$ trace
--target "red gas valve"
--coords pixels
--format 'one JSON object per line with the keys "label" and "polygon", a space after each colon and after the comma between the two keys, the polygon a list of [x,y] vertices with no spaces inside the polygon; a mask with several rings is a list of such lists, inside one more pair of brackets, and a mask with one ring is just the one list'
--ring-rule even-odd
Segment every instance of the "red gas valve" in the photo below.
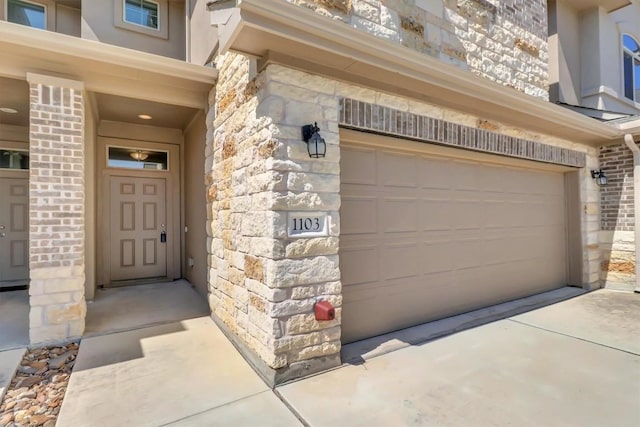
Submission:
{"label": "red gas valve", "polygon": [[314,305],[315,319],[318,321],[327,321],[335,319],[335,309],[330,302],[326,301],[319,301]]}

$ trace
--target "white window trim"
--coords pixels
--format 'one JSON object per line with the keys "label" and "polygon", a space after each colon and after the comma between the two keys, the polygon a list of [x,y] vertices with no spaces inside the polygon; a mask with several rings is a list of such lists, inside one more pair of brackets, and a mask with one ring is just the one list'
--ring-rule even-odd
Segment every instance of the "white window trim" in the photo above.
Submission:
{"label": "white window trim", "polygon": [[158,38],[167,39],[169,38],[169,34],[168,30],[169,24],[169,9],[167,0],[145,0],[156,4],[158,7],[158,29],[148,27],[138,24],[129,22],[125,20],[125,0],[113,0],[114,21],[114,25],[119,28],[131,31]]}
{"label": "white window trim", "polygon": [[[49,25],[48,12],[49,14],[48,1],[46,4],[41,2],[26,0],[20,0],[21,2],[30,4],[42,7],[44,10],[44,30],[50,30]],[[4,0],[4,19],[9,23],[8,8],[9,0]],[[28,26],[30,28],[42,30],[39,28]]]}
{"label": "white window trim", "polygon": [[123,12],[122,10],[123,16],[123,21],[129,24],[135,25],[143,28],[159,32],[161,30],[162,24],[160,13],[160,5],[158,2],[151,0],[142,0],[150,3],[155,4],[157,9],[156,8],[157,18],[157,28],[153,28],[133,22],[126,20],[126,0],[123,0],[122,2]]}

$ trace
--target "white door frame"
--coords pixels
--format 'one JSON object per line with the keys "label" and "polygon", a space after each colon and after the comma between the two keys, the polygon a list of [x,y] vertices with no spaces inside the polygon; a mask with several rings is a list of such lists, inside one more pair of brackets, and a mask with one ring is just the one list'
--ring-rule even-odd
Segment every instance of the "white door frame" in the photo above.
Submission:
{"label": "white door frame", "polygon": [[[180,188],[180,145],[106,137],[98,137],[98,148],[97,157],[99,174],[98,181],[97,214],[97,285],[112,286],[110,267],[110,237],[109,233],[110,215],[110,180],[111,176],[150,178],[166,178],[167,233],[172,233],[172,247],[167,249],[167,281],[173,280],[181,277],[181,262],[180,257],[182,236],[180,232],[181,215]],[[168,152],[168,171],[141,170],[107,167],[108,156],[107,151],[110,146]]]}

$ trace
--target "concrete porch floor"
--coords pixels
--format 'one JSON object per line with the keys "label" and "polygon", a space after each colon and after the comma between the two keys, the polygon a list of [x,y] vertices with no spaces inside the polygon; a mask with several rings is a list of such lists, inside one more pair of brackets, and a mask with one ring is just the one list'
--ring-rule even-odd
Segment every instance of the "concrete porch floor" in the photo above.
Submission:
{"label": "concrete porch floor", "polygon": [[171,282],[157,283],[106,289],[98,289],[94,300],[88,302],[85,330],[85,336],[92,336],[179,321],[209,315],[210,311],[204,296],[198,294],[187,280],[178,280]]}
{"label": "concrete porch floor", "polygon": [[29,343],[29,297],[27,289],[18,291],[0,292],[0,350],[14,349],[27,346]]}
{"label": "concrete porch floor", "polygon": [[[167,323],[209,315],[210,311],[205,298],[196,292],[187,280],[107,289],[99,289],[94,300],[88,302],[85,332],[84,336],[90,336]],[[0,350],[21,348],[29,345],[29,297],[27,289],[18,291],[0,292]]]}

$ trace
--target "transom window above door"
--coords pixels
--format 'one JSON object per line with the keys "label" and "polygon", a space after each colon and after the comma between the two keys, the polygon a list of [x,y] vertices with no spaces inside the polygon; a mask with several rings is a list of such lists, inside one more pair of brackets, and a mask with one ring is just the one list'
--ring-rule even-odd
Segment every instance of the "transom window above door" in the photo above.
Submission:
{"label": "transom window above door", "polygon": [[624,80],[624,93],[625,97],[640,104],[640,43],[635,39],[626,33],[623,37],[623,58]]}
{"label": "transom window above door", "polygon": [[26,170],[29,169],[29,151],[5,149],[0,148],[0,169]]}
{"label": "transom window above door", "polygon": [[41,29],[46,29],[46,7],[41,4],[28,2],[21,0],[8,0],[7,5],[7,21]]}
{"label": "transom window above door", "polygon": [[168,170],[168,153],[164,151],[155,151],[144,149],[116,147],[110,146],[108,149],[108,155],[107,166],[111,168],[142,169],[152,171],[157,170],[164,171]]}
{"label": "transom window above door", "polygon": [[159,4],[151,1],[143,0],[124,0],[124,19],[126,22],[152,29],[159,30]]}

